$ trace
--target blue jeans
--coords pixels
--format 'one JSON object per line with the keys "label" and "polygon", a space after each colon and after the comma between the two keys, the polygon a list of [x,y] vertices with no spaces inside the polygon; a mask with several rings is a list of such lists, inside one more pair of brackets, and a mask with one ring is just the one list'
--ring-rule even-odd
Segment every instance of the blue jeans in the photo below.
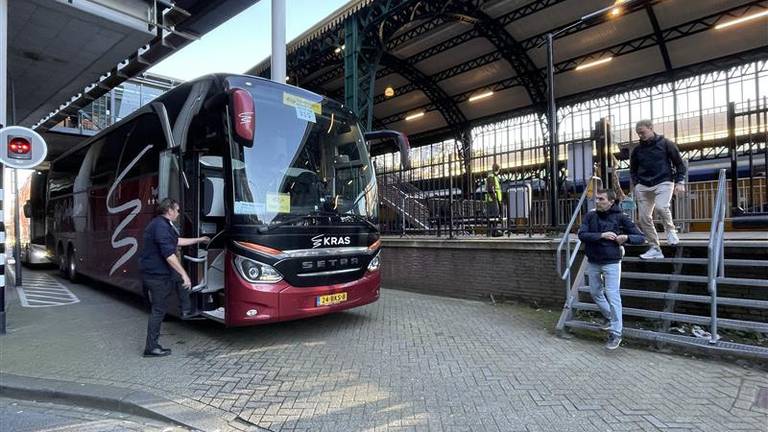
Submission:
{"label": "blue jeans", "polygon": [[611,321],[610,332],[618,336],[622,335],[623,326],[622,317],[622,306],[620,294],[621,263],[603,264],[594,264],[588,262],[587,272],[591,296],[599,308],[603,316]]}

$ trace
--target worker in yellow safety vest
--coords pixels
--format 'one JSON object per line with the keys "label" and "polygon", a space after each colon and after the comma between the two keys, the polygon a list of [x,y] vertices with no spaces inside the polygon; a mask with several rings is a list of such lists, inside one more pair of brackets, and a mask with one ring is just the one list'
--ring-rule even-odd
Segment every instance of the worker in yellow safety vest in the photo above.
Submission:
{"label": "worker in yellow safety vest", "polygon": [[500,168],[498,164],[494,163],[492,167],[492,171],[487,174],[486,181],[486,191],[485,198],[488,222],[488,236],[497,237],[503,235],[497,228],[499,217],[501,213],[502,193],[499,177]]}

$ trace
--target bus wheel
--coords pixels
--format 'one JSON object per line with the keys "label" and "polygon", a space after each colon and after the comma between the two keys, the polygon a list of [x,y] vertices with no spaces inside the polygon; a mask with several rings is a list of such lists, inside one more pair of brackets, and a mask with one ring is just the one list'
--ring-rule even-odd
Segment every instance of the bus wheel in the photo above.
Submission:
{"label": "bus wheel", "polygon": [[79,276],[77,270],[77,266],[76,255],[74,250],[70,250],[67,256],[67,276],[70,281],[75,282],[78,280]]}
{"label": "bus wheel", "polygon": [[68,276],[67,267],[67,259],[65,254],[60,250],[58,254],[58,266],[60,274],[65,278],[69,277]]}

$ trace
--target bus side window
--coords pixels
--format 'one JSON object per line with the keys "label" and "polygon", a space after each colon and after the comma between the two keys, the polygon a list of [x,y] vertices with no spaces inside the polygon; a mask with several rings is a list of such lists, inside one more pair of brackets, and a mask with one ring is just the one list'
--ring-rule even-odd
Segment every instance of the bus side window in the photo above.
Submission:
{"label": "bus side window", "polygon": [[127,138],[130,124],[122,127],[107,135],[97,143],[94,144],[93,151],[97,152],[96,158],[92,166],[90,179],[91,187],[97,188],[102,187],[110,187],[115,177],[115,173],[123,146]]}
{"label": "bus side window", "polygon": [[[133,179],[157,172],[160,151],[166,148],[165,138],[163,132],[160,121],[156,115],[152,113],[143,115],[137,119],[136,125],[128,138],[119,164],[118,175],[125,173],[123,180]],[[125,172],[129,165],[133,165],[128,172]]]}

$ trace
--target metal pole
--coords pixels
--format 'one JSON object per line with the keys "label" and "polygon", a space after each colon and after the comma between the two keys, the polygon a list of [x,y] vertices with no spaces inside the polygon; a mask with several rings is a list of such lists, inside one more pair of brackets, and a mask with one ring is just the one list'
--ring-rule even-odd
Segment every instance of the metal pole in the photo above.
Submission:
{"label": "metal pole", "polygon": [[728,146],[729,144],[731,175],[731,182],[732,216],[739,216],[738,203],[738,186],[737,147],[735,127],[735,102],[729,102],[727,112]]}
{"label": "metal pole", "polygon": [[[8,6],[8,0],[0,0],[0,126],[5,127],[7,123],[7,50]],[[5,233],[3,211],[4,194],[3,185],[4,170],[2,164],[0,164],[0,334],[6,334],[6,309],[5,286]]]}
{"label": "metal pole", "polygon": [[449,176],[449,239],[453,239],[453,222],[454,224],[453,215],[453,157],[452,153],[449,157],[449,170],[448,168]]}
{"label": "metal pole", "polygon": [[21,242],[20,219],[19,210],[21,205],[19,201],[18,169],[13,169],[13,173],[14,209],[13,208],[14,216],[14,235],[15,239],[14,246],[14,286],[22,286],[22,268],[20,256],[21,252]]}
{"label": "metal pole", "polygon": [[272,0],[272,44],[271,67],[271,79],[276,82],[284,83],[286,76],[286,43],[285,39],[286,29],[286,5],[285,0]]}
{"label": "metal pole", "polygon": [[559,224],[559,215],[556,207],[558,202],[557,181],[558,152],[557,143],[557,125],[556,108],[554,86],[553,34],[548,32],[547,37],[547,74],[548,96],[548,121],[549,143],[549,166],[548,166],[550,197],[549,196],[550,214],[550,224],[552,228],[556,228]]}

